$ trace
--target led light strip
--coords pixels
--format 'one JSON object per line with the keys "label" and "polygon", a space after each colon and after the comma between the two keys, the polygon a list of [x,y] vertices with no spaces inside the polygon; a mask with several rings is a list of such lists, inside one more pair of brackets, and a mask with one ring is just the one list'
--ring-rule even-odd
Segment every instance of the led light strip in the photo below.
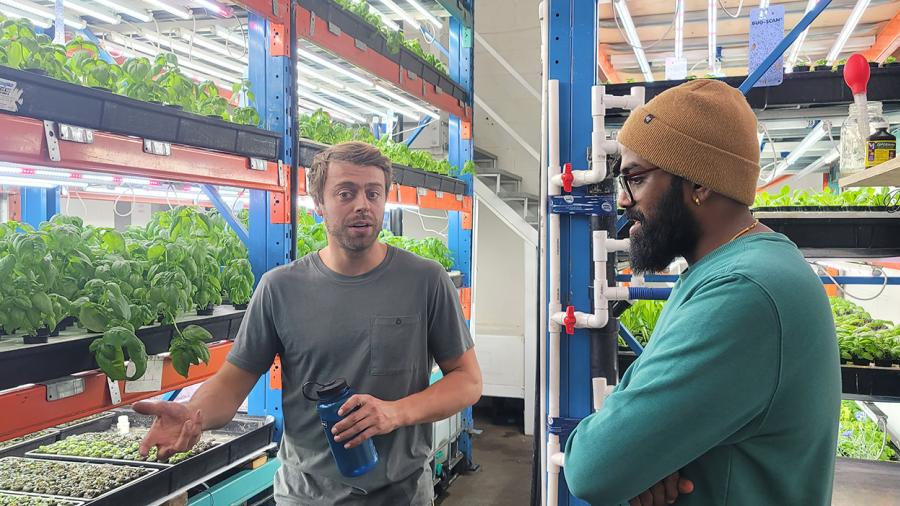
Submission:
{"label": "led light strip", "polygon": [[[110,32],[107,35],[112,42],[121,46],[127,50],[140,52],[152,57],[157,56],[161,51],[154,46],[125,37],[117,33]],[[231,83],[236,83],[240,81],[240,78],[211,67],[189,60],[179,60],[179,65],[211,76],[218,76],[218,79]]]}
{"label": "led light strip", "polygon": [[[370,104],[360,106],[361,108],[369,110],[372,103],[386,109],[375,114],[384,115],[388,111],[394,111],[399,113],[416,121],[420,119],[421,116],[411,111],[366,92],[347,85],[336,82],[332,79],[302,64],[298,64],[298,72],[300,76],[310,76],[326,84],[335,86],[339,90],[353,94]],[[322,91],[330,94],[338,92],[332,88],[319,87]],[[335,97],[345,101],[354,100],[348,97],[340,96]]]}
{"label": "led light strip", "polygon": [[28,13],[22,12],[10,7],[0,7],[0,13],[9,18],[14,18],[12,19],[21,18],[27,20],[37,27],[45,29],[49,28],[52,26],[50,22],[45,19],[40,19]]}
{"label": "led light strip", "polygon": [[[230,58],[233,58],[245,64],[248,64],[248,57],[245,49],[232,49],[218,42],[209,39],[201,35],[186,29],[179,29],[178,36],[182,39],[196,46],[199,46]],[[234,56],[237,52],[238,56]]]}
{"label": "led light strip", "polygon": [[93,2],[103,5],[120,14],[124,14],[143,22],[150,22],[153,18],[145,11],[138,10],[127,7],[111,0],[93,0]]}
{"label": "led light strip", "polygon": [[612,0],[614,8],[618,16],[622,23],[629,45],[631,45],[646,83],[655,81],[654,80],[650,67],[638,35],[634,24],[627,6],[624,0]]}
{"label": "led light strip", "polygon": [[75,0],[65,0],[64,6],[82,14],[89,16],[109,24],[121,24],[121,19],[117,16],[106,13],[99,10],[80,3]]}
{"label": "led light strip", "polygon": [[[300,96],[333,110],[359,123],[366,123],[366,119],[331,101],[314,95],[313,92],[301,90],[299,94]],[[312,88],[316,89],[318,88],[314,87]]]}
{"label": "led light strip", "polygon": [[406,0],[406,2],[412,6],[429,21],[436,25],[439,30],[443,27],[442,23],[416,0]]}
{"label": "led light strip", "polygon": [[[52,23],[56,18],[55,13],[50,10],[33,3],[26,0],[0,0],[0,4],[4,4],[17,9],[48,20]],[[66,16],[64,20],[65,25],[78,30],[82,30],[87,26],[85,22],[81,20],[76,20]]]}
{"label": "led light strip", "polygon": [[395,3],[391,0],[380,0],[382,4],[386,6],[405,21],[407,22],[417,31],[421,29],[421,25],[411,16],[406,11],[402,9]]}
{"label": "led light strip", "polygon": [[858,0],[848,19],[842,29],[838,38],[831,49],[826,59],[828,65],[833,65],[838,58],[847,41],[859,22],[871,0]]}
{"label": "led light strip", "polygon": [[239,36],[235,34],[231,31],[223,27],[219,26],[215,26],[214,30],[216,35],[228,41],[241,47],[246,48],[247,46],[247,42],[244,37]]}
{"label": "led light strip", "polygon": [[240,75],[244,73],[246,66],[223,58],[194,47],[193,48],[188,44],[174,40],[168,37],[159,35],[148,31],[140,34],[142,37],[147,39],[154,43],[168,48],[174,51],[191,57],[200,59],[215,65],[232,71]]}
{"label": "led light strip", "polygon": [[299,53],[300,57],[336,71],[368,87],[372,87],[374,82],[346,69],[343,67],[332,62],[322,58],[315,54],[300,48]]}
{"label": "led light strip", "polygon": [[144,2],[157,7],[183,19],[188,20],[192,18],[192,14],[182,9],[173,6],[161,0],[143,0]]}

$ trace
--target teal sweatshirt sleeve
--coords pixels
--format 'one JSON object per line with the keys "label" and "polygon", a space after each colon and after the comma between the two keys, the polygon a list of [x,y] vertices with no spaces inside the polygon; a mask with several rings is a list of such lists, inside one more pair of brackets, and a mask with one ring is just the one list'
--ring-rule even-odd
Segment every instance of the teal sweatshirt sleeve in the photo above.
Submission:
{"label": "teal sweatshirt sleeve", "polygon": [[616,505],[627,502],[670,474],[682,468],[741,429],[761,422],[774,395],[779,375],[782,337],[775,304],[762,287],[742,275],[728,274],[710,280],[701,286],[666,318],[668,322],[635,364],[626,384],[608,396],[601,410],[582,420],[566,441],[564,476],[572,494],[594,505]]}

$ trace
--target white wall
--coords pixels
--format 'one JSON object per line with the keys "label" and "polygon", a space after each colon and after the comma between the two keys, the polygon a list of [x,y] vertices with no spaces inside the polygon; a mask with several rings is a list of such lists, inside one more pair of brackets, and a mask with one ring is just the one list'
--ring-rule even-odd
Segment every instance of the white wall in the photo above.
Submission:
{"label": "white wall", "polygon": [[497,334],[522,335],[524,331],[524,256],[522,239],[502,223],[492,212],[478,205],[477,250],[474,260],[474,268],[476,272],[476,292],[474,296],[474,315],[476,334]]}
{"label": "white wall", "polygon": [[[494,0],[479,4],[475,18],[475,30],[515,69],[520,73],[531,86],[539,92],[541,88],[540,35],[537,0]],[[540,102],[520,85],[491,55],[475,42],[475,84],[476,94],[511,126],[535,151],[540,152]],[[474,131],[477,146],[498,156],[499,167],[524,177],[524,190],[535,194],[539,192],[539,162],[530,155],[490,116],[476,104]]]}
{"label": "white wall", "polygon": [[[131,215],[116,217],[114,201],[69,198],[61,196],[60,201],[61,213],[79,217],[87,224],[99,227],[107,227],[124,229],[129,225],[145,225],[149,222],[151,215],[151,204],[135,203]],[[119,214],[128,214],[128,207],[132,205],[130,201],[119,201]]]}

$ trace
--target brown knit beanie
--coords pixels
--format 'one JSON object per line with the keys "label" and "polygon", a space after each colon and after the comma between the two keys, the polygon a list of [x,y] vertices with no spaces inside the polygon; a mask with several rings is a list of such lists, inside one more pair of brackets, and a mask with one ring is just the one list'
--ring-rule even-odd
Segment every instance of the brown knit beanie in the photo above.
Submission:
{"label": "brown knit beanie", "polygon": [[653,164],[668,172],[709,188],[713,191],[750,206],[754,200],[759,170],[760,151],[757,138],[757,120],[745,97],[736,89],[718,80],[701,79],[691,81],[665,91],[631,113],[618,136],[618,142]]}

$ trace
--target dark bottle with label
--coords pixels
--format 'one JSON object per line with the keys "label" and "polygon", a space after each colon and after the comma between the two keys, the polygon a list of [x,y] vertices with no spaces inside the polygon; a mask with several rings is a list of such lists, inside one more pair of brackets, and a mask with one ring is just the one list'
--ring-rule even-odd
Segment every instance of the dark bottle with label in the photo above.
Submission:
{"label": "dark bottle with label", "polygon": [[338,379],[325,384],[314,382],[308,382],[302,386],[303,395],[308,399],[317,403],[317,410],[327,439],[338,468],[342,475],[349,477],[359,477],[372,469],[378,464],[378,456],[372,439],[368,439],[358,446],[350,449],[344,448],[346,441],[336,442],[331,431],[334,425],[351,413],[351,411],[342,416],[338,416],[338,411],[345,402],[355,393],[344,379]]}
{"label": "dark bottle with label", "polygon": [[867,138],[865,168],[873,167],[896,157],[896,137],[888,132],[889,124],[881,122],[874,125],[875,132]]}

